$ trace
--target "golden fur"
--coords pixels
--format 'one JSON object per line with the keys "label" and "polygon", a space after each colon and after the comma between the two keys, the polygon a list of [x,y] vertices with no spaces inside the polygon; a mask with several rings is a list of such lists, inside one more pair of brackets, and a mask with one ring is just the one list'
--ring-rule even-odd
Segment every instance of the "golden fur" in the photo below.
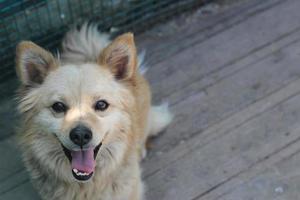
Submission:
{"label": "golden fur", "polygon": [[[31,42],[22,42],[17,46],[16,70],[22,84],[19,93],[19,110],[22,115],[22,126],[20,130],[21,148],[25,164],[31,176],[33,183],[43,199],[50,200],[139,200],[143,199],[143,187],[139,162],[144,151],[144,144],[147,136],[152,135],[161,130],[170,122],[171,116],[167,109],[152,109],[150,105],[151,101],[151,96],[148,83],[139,72],[138,60],[133,35],[129,33],[118,37],[112,42],[104,40],[108,44],[100,44],[106,48],[89,52],[98,53],[98,58],[87,60],[90,56],[80,53],[83,59],[77,60],[72,58],[80,58],[67,50],[70,45],[77,54],[76,48],[80,48],[80,44],[72,44],[68,41],[74,42],[73,37],[82,37],[82,31],[93,32],[92,36],[85,40],[95,40],[102,36],[95,32],[95,28],[84,25],[81,30],[71,30],[64,39],[61,59],[55,58],[52,54]],[[96,159],[96,167],[94,175],[89,181],[84,182],[76,181],[72,174],[69,161],[63,151],[62,144],[69,149],[79,148],[69,138],[70,130],[79,123],[84,123],[93,131],[93,137],[89,145],[94,147],[103,142]],[[68,105],[68,111],[64,113],[55,113],[50,106],[57,101],[63,102]],[[98,99],[105,99],[109,104],[108,109],[102,112],[94,110],[93,105]]]}

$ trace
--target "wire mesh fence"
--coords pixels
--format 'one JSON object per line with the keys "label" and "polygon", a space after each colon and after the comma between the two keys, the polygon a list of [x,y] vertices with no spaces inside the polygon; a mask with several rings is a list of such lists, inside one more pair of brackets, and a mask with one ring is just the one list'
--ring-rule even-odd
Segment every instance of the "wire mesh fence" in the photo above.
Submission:
{"label": "wire mesh fence", "polygon": [[31,40],[51,50],[57,48],[64,32],[68,29],[70,25],[88,20],[98,22],[100,31],[107,31],[113,27],[117,28],[115,34],[127,31],[139,32],[158,22],[165,20],[172,16],[197,7],[212,0],[10,0],[0,1],[0,60],[1,64],[0,69],[0,83],[14,75],[14,54],[16,44],[21,40]]}

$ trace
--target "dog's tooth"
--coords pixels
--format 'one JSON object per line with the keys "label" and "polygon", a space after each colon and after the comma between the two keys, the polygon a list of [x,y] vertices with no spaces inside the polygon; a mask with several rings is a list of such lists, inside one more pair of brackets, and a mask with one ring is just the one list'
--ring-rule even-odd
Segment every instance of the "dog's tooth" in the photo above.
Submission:
{"label": "dog's tooth", "polygon": [[87,176],[90,174],[86,172],[81,172],[78,170],[74,168],[73,170],[76,175],[79,176]]}

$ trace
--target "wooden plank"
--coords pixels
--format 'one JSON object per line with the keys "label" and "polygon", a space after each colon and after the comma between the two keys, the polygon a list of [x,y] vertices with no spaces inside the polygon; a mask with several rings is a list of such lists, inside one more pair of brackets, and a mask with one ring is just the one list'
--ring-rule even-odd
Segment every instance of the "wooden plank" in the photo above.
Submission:
{"label": "wooden plank", "polygon": [[0,128],[1,126],[0,133],[0,141],[12,136],[15,135],[15,129],[18,125],[17,119],[18,121],[18,115],[16,111],[16,102],[11,99],[13,97],[9,96],[9,99],[7,96],[5,101],[2,97],[2,102],[0,102]]}
{"label": "wooden plank", "polygon": [[[23,165],[21,161],[20,150],[19,152],[17,141],[12,137],[9,138],[0,142],[1,161],[0,164],[0,184],[17,172],[18,172],[22,169],[24,169]],[[1,188],[0,186],[0,190],[1,192]]]}
{"label": "wooden plank", "polygon": [[[183,116],[175,118],[175,128],[169,128],[167,132],[154,143],[154,149],[158,149],[158,151],[155,151],[151,154],[150,152],[150,160],[160,154],[164,153],[178,145],[180,142],[184,142],[189,137],[192,135],[197,134],[197,131],[193,131],[192,133],[186,133],[187,131],[183,127],[192,127],[195,123],[192,121],[199,118],[203,119],[203,124],[197,122],[198,132],[215,123],[218,121],[223,119],[223,109],[218,109],[214,112],[208,109],[215,106],[209,102],[214,98],[206,98],[209,99],[204,101],[207,105],[202,106],[203,102],[195,104],[194,108],[196,108],[194,112],[198,112],[198,115],[191,114],[187,119]],[[170,95],[170,101],[176,103],[181,101],[185,101],[187,97],[194,100],[199,102],[205,98],[207,92],[206,87],[207,85],[210,86],[219,81],[223,78],[239,70],[244,67],[252,67],[248,65],[254,64],[259,59],[263,58],[267,53],[272,53],[278,49],[271,41],[268,46],[252,53],[251,56],[248,56],[226,68],[215,72],[189,86],[183,88],[174,94]],[[290,37],[297,38],[299,27],[289,33],[283,35]],[[179,113],[185,112],[183,107],[189,104],[193,105],[193,102],[189,101],[186,105],[182,105],[180,111],[177,111],[177,105],[172,109]],[[235,105],[240,106],[239,109],[244,107],[234,100],[233,101],[233,108],[235,108]],[[156,164],[155,167],[150,169],[149,174],[158,169]],[[185,123],[180,120],[185,119],[184,121],[189,121],[194,123],[183,124]],[[248,99],[245,101],[241,98],[242,104],[246,105]],[[246,91],[251,93],[250,84]],[[196,91],[200,91],[204,91],[198,93],[198,98],[195,94]],[[291,43],[296,42],[293,40],[289,41],[289,39],[286,39]],[[177,77],[175,77],[173,82],[177,82]],[[275,40],[282,39],[282,36],[281,36]],[[215,96],[215,100],[219,98],[219,96]],[[207,115],[212,115],[209,119]],[[224,118],[228,117],[228,115],[224,115]],[[253,87],[257,86],[254,82]],[[178,128],[179,126],[180,133],[178,133]],[[258,99],[252,99],[254,102]],[[294,65],[295,69],[298,66]],[[223,99],[219,100],[222,102]],[[160,80],[159,84],[162,82]],[[205,112],[203,115],[203,110]],[[207,126],[202,126],[204,124]],[[221,82],[220,85],[224,82]],[[221,88],[219,92],[221,92]]]}
{"label": "wooden plank", "polygon": [[[153,67],[153,70],[149,69],[148,76],[154,90],[154,97],[156,102],[166,98],[175,91],[182,90],[186,86],[204,77],[213,71],[226,67],[235,62],[236,62],[275,40],[298,27],[299,27],[298,20],[297,20],[300,16],[298,9],[300,2],[296,0],[291,0],[260,13],[256,13],[250,18],[213,37],[209,38],[202,42],[187,49],[181,53],[174,56],[159,63],[157,67]],[[293,15],[285,15],[285,13],[293,13]]]}
{"label": "wooden plank", "polygon": [[[279,0],[266,0],[262,2],[261,0],[245,0],[241,3],[236,3],[229,6],[220,5],[218,2],[209,4],[203,8],[199,9],[193,13],[187,13],[167,22],[156,26],[140,35],[136,38],[139,49],[147,49],[147,61],[151,67],[156,67],[156,64],[170,57],[184,49],[201,42],[223,31],[244,21],[255,14],[256,14],[283,2]],[[215,7],[212,9],[208,9],[205,7]],[[202,11],[204,10],[211,10],[208,12]]]}
{"label": "wooden plank", "polygon": [[6,179],[2,180],[0,183],[0,196],[6,194],[6,193],[10,193],[16,188],[21,186],[19,185],[24,185],[26,182],[26,184],[30,184],[29,179],[29,177],[26,170],[23,169],[25,168],[21,168],[20,170],[13,173],[9,174]]}
{"label": "wooden plank", "polygon": [[175,200],[199,198],[218,187],[224,184],[233,177],[237,176],[241,173],[262,160],[267,158],[275,154],[282,149],[287,147],[296,140],[300,140],[298,132],[293,130],[300,126],[298,124],[300,117],[300,95],[296,95],[281,103],[264,113],[232,130],[228,133],[221,135],[208,143],[195,149],[191,152],[189,152],[152,176],[147,178],[148,186],[147,195],[149,199],[171,199]]}
{"label": "wooden plank", "polygon": [[[264,168],[260,166],[255,168],[250,172],[238,177],[240,185],[235,184],[236,180],[230,182],[226,185],[228,186],[229,184],[232,189],[217,197],[213,198],[217,192],[201,199],[231,200],[234,199],[252,199],[263,200],[268,199],[281,200],[298,199],[300,195],[299,186],[300,176],[299,172],[300,158],[300,151],[299,147],[300,145],[299,141],[291,145],[286,151],[287,152],[284,156],[278,155],[277,158],[264,164],[265,166]],[[298,129],[296,134],[298,134],[300,130]],[[233,183],[234,185],[230,185]]]}
{"label": "wooden plank", "polygon": [[189,85],[184,87],[180,90],[173,93],[168,96],[168,101],[170,105],[174,105],[182,101],[186,98],[193,95],[198,92],[203,91],[208,87],[213,85],[230,76],[246,68],[256,64],[260,62],[264,59],[280,49],[285,48],[289,46],[294,43],[297,43],[299,40],[300,30],[298,28],[289,33],[277,40],[272,42],[264,47],[254,52],[249,56],[242,59],[237,62],[233,63],[229,66],[213,72],[193,83]]}
{"label": "wooden plank", "polygon": [[[182,143],[190,139],[194,140],[195,135],[203,135],[201,132],[210,126],[223,120],[229,117],[240,110],[282,88],[289,83],[298,79],[300,74],[300,69],[298,65],[298,55],[300,52],[299,42],[291,45],[274,53],[260,62],[248,67],[241,71],[226,78],[211,86],[204,91],[196,93],[184,99],[179,103],[173,106],[172,109],[175,113],[175,117],[170,127],[158,138],[153,143],[153,149],[159,149],[160,153],[165,153],[179,145],[181,141]],[[152,155],[150,151],[149,157],[150,161],[146,164],[153,162],[153,157],[160,157],[155,151]],[[146,173],[151,173],[156,170],[159,165],[156,161],[155,166],[149,168]],[[196,140],[202,140],[201,136]]]}
{"label": "wooden plank", "polygon": [[27,200],[39,200],[40,198],[36,192],[37,191],[34,191],[30,183],[28,182],[26,182],[7,192],[0,194],[0,200],[20,200],[18,199]]}
{"label": "wooden plank", "polygon": [[174,162],[183,156],[197,148],[202,146],[216,139],[229,132],[233,129],[243,124],[252,119],[290,97],[299,94],[300,90],[300,80],[297,80],[284,88],[257,102],[236,113],[220,122],[215,124],[202,132],[201,134],[197,135],[191,140],[186,141],[181,143],[167,153],[157,154],[150,159],[145,160],[143,164],[144,172],[144,177],[150,176],[156,173],[161,169],[165,168],[169,164]]}
{"label": "wooden plank", "polygon": [[[25,198],[30,190],[27,188],[31,187],[32,192],[33,190],[31,185],[29,182],[29,178],[27,173],[21,161],[21,154],[18,148],[16,138],[12,137],[7,138],[7,139],[0,141],[0,146],[1,158],[2,162],[0,162],[0,199],[32,199],[30,198]],[[26,186],[25,190],[15,189],[21,186],[20,185]],[[14,194],[16,198],[9,198],[7,198]],[[24,198],[17,198],[18,197],[24,197]]]}

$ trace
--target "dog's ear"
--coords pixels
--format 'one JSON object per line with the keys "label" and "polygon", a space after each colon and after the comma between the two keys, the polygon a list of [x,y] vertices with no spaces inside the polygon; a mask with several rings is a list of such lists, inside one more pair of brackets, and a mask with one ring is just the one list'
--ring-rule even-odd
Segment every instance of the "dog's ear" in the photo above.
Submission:
{"label": "dog's ear", "polygon": [[118,80],[128,80],[132,78],[135,74],[137,69],[137,60],[136,49],[134,41],[134,37],[132,33],[127,33],[118,37],[107,47],[103,50],[99,58],[99,64],[108,67],[114,75]]}
{"label": "dog's ear", "polygon": [[56,62],[54,58],[51,53],[47,51],[35,44],[31,42],[27,41],[22,41],[24,42],[19,43],[16,50],[16,70],[17,74],[23,85],[29,86],[34,85],[38,85],[42,83],[49,72],[57,67]]}

